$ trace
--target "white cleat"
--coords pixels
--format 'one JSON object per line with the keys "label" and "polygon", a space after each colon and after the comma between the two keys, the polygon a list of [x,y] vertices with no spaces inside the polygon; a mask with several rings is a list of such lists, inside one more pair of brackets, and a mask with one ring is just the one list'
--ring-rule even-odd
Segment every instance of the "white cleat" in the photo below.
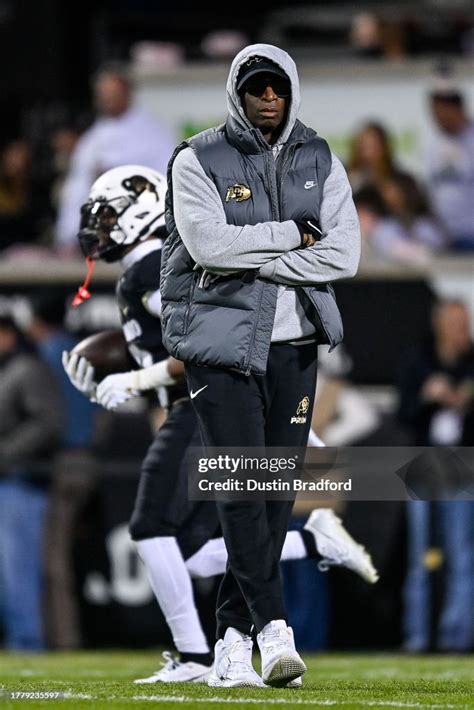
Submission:
{"label": "white cleat", "polygon": [[346,567],[358,574],[366,581],[372,584],[378,581],[379,577],[378,573],[374,566],[370,555],[363,546],[355,542],[355,541],[343,526],[342,522],[331,509],[321,509],[313,510],[303,528],[312,533],[314,537],[317,550],[323,558],[318,564],[320,571],[327,571],[330,566],[341,566]]}
{"label": "white cleat", "polygon": [[215,648],[215,659],[213,669],[208,680],[209,687],[266,687],[259,675],[255,671],[252,664],[252,656],[253,642],[251,637],[240,633],[235,629],[230,627],[226,631],[224,638],[217,641]]}
{"label": "white cleat", "polygon": [[193,662],[182,663],[169,652],[164,651],[162,655],[165,660],[162,664],[162,668],[147,678],[138,679],[133,682],[136,684],[173,683],[206,683],[213,666],[207,666]]}
{"label": "white cleat", "polygon": [[308,669],[295,649],[293,632],[284,620],[273,620],[267,624],[261,632],[257,635],[257,639],[261,654],[262,662],[262,678],[265,684],[275,687],[283,687],[301,676]]}

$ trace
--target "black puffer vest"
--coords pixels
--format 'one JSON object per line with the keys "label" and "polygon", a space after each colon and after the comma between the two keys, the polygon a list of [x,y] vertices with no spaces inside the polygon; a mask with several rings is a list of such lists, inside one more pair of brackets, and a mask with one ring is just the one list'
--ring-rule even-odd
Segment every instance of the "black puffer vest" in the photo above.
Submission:
{"label": "black puffer vest", "polygon": [[[255,224],[268,221],[319,219],[319,209],[324,183],[331,169],[331,155],[327,143],[298,120],[276,161],[269,146],[257,129],[242,131],[230,117],[225,125],[205,131],[178,146],[169,164],[166,222],[169,235],[163,247],[161,281],[163,342],[169,353],[178,359],[199,365],[238,370],[246,374],[265,374],[274,320],[278,287],[275,283],[259,278],[256,270],[245,271],[225,276],[206,275],[190,256],[179,235],[174,219],[171,167],[178,152],[188,146],[193,149],[205,173],[214,183],[221,197],[228,223],[235,225]],[[342,323],[331,285],[326,284],[298,288],[307,316],[315,326],[317,341],[335,346],[343,339]],[[243,185],[251,189],[252,199],[226,201],[227,190],[234,185]],[[307,180],[316,183],[315,189],[305,190],[300,188]]]}

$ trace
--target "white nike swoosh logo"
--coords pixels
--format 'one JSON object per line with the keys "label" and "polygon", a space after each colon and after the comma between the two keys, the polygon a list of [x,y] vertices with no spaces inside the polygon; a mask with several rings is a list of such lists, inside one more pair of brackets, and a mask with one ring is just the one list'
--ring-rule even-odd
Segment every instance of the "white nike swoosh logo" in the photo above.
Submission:
{"label": "white nike swoosh logo", "polygon": [[209,386],[207,385],[205,385],[205,386],[196,391],[197,392],[190,391],[190,398],[193,399],[201,392]]}
{"label": "white nike swoosh logo", "polygon": [[304,188],[305,189],[310,189],[316,186],[316,182],[309,182],[309,181],[305,183]]}
{"label": "white nike swoosh logo", "polygon": [[321,230],[309,220],[307,220],[307,222],[313,230],[317,231],[318,233],[322,235],[323,234]]}

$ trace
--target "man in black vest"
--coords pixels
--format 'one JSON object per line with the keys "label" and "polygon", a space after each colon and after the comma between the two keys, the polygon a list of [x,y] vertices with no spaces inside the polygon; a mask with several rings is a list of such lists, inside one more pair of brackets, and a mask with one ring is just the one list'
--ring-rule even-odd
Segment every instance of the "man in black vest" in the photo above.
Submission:
{"label": "man in black vest", "polygon": [[[335,346],[342,340],[342,323],[329,281],[356,275],[360,253],[360,234],[348,180],[340,161],[331,153],[326,142],[298,120],[299,84],[295,65],[289,55],[274,46],[259,44],[242,49],[232,63],[227,84],[228,118],[225,125],[206,131],[179,145],[170,162],[167,219],[169,235],[163,249],[161,288],[163,340],[170,354],[186,363],[186,374],[204,445],[216,447],[305,447],[308,438],[315,387],[318,343]],[[278,564],[292,509],[293,501],[236,501],[228,499],[217,504],[230,562],[220,589],[217,614],[218,628],[215,664],[209,684],[215,687],[286,685],[304,674],[306,666],[296,651],[291,629],[287,626]],[[252,668],[252,626],[256,631],[262,659],[262,679]]]}

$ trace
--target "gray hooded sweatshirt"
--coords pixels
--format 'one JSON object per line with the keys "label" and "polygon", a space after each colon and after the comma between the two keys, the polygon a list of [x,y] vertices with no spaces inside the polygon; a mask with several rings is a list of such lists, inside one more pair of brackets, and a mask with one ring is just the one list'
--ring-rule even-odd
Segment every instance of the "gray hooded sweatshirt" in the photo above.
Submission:
{"label": "gray hooded sweatshirt", "polygon": [[[295,221],[269,222],[243,226],[228,225],[222,200],[213,181],[207,176],[193,150],[189,147],[180,151],[174,161],[172,169],[174,218],[181,238],[192,258],[206,271],[216,274],[223,274],[250,269],[258,269],[261,276],[279,284],[278,297],[271,342],[291,341],[309,338],[314,332],[314,327],[306,317],[295,287],[328,283],[335,280],[354,276],[357,271],[360,255],[360,233],[358,220],[347,176],[339,159],[333,154],[330,173],[325,181],[319,216],[323,237],[312,247],[299,250],[300,234]],[[245,48],[235,58],[231,66],[226,87],[228,112],[244,132],[253,127],[245,114],[235,86],[241,65],[254,55],[266,57],[281,67],[291,80],[291,101],[285,126],[273,148],[275,160],[294,127],[300,104],[299,80],[295,63],[287,53],[273,45],[255,44]],[[301,189],[312,189],[302,184]]]}

